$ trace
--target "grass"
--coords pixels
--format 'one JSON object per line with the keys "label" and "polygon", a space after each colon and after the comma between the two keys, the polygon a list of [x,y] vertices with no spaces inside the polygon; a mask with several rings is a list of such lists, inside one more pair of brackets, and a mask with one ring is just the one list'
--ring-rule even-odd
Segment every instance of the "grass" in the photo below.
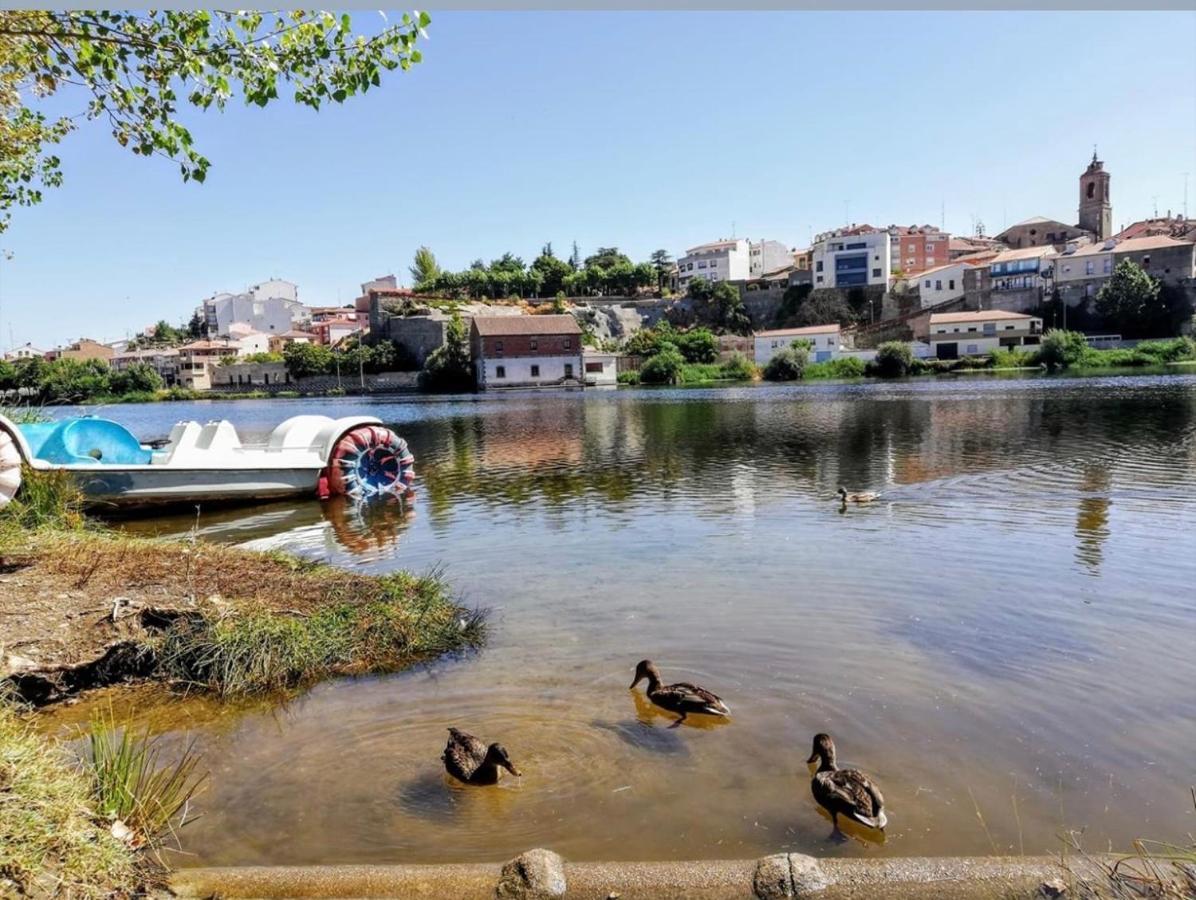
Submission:
{"label": "grass", "polygon": [[88,739],[90,754],[85,767],[92,784],[97,810],[106,819],[120,824],[125,844],[134,848],[154,846],[187,823],[190,802],[207,777],[197,771],[199,759],[191,745],[170,765],[159,765],[160,749],[156,740],[150,738],[147,729],[136,734],[131,727],[118,727],[110,708],[98,712],[93,718]]}
{"label": "grass", "polygon": [[114,837],[95,810],[93,785],[84,770],[75,767],[59,745],[34,732],[9,705],[0,702],[0,894],[97,898],[132,893],[142,881],[143,873],[132,847]]}
{"label": "grass", "polygon": [[[737,355],[722,363],[686,363],[680,369],[677,384],[702,384],[720,381],[751,381],[758,375],[758,368],[748,359],[741,354]],[[642,383],[638,371],[626,371],[618,374],[617,383],[634,385]]]}
{"label": "grass", "polygon": [[[197,686],[222,696],[257,694],[286,690],[334,674],[395,671],[418,659],[479,645],[485,635],[481,614],[463,612],[453,603],[443,580],[436,574],[420,577],[402,573],[377,579],[378,595],[364,602],[342,602],[320,607],[312,612],[255,610],[233,617],[181,617],[162,637],[156,649],[163,674],[186,685]],[[318,578],[322,570],[311,573]]]}
{"label": "grass", "polygon": [[11,537],[13,531],[28,531],[41,529],[78,530],[84,526],[83,497],[69,473],[61,470],[38,470],[23,465],[21,486],[17,496],[0,511],[0,544],[8,543],[4,537]]}

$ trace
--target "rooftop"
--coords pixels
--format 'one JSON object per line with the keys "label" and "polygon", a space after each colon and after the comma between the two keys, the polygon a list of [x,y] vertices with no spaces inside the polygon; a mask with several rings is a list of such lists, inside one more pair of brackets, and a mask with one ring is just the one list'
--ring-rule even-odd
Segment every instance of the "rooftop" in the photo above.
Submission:
{"label": "rooftop", "polygon": [[235,349],[232,342],[224,340],[197,340],[179,347],[179,352],[186,351],[206,350],[221,349]]}
{"label": "rooftop", "polygon": [[742,239],[722,239],[722,240],[701,244],[690,248],[685,252],[689,254],[706,251],[726,249],[736,247]]}
{"label": "rooftop", "polygon": [[535,335],[573,335],[583,333],[574,316],[567,314],[548,314],[544,315],[479,316],[473,318],[473,327],[480,336]]}
{"label": "rooftop", "polygon": [[1051,255],[1056,255],[1056,252],[1051,244],[1001,251],[993,257],[992,262],[999,263],[1023,259],[1031,259]]}
{"label": "rooftop", "polygon": [[999,320],[1018,320],[1027,321],[1036,317],[1025,314],[1002,310],[989,310],[985,311],[935,313],[930,315],[930,325],[963,322],[979,322]]}
{"label": "rooftop", "polygon": [[1086,244],[1066,255],[1070,257],[1094,255],[1105,253],[1115,253],[1140,252],[1175,247],[1192,247],[1194,242],[1175,239],[1166,235],[1151,235],[1141,237],[1118,240],[1111,247],[1107,246],[1107,242]]}
{"label": "rooftop", "polygon": [[754,332],[754,337],[772,337],[795,336],[810,334],[821,334],[829,332],[840,332],[840,325],[837,323],[831,323],[822,325]]}
{"label": "rooftop", "polygon": [[972,263],[964,259],[958,259],[949,263],[924,270],[914,275],[909,275],[910,279],[922,278],[933,273],[955,268],[959,267],[968,268],[972,267]]}

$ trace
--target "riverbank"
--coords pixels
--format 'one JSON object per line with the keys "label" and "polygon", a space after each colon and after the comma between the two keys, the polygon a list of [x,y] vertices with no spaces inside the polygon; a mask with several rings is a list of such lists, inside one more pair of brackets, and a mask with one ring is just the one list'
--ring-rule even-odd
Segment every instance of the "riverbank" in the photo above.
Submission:
{"label": "riverbank", "polygon": [[103,527],[81,515],[78,495],[66,475],[26,471],[21,495],[0,513],[0,618],[6,623],[0,653],[0,685],[34,706],[55,702],[91,688],[137,679],[158,680],[179,689],[207,691],[222,696],[289,690],[334,675],[396,671],[434,655],[477,647],[485,636],[481,614],[458,606],[439,574],[417,576],[403,570],[382,576],[361,575],[279,553],[261,553],[197,540],[171,541],[132,537]]}

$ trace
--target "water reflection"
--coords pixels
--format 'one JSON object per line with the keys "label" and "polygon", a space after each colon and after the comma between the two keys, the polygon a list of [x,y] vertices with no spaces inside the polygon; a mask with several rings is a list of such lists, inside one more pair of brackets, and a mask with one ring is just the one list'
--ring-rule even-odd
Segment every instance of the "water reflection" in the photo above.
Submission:
{"label": "water reflection", "polygon": [[1111,505],[1110,492],[1112,478],[1107,466],[1097,463],[1085,467],[1080,484],[1081,497],[1078,501],[1075,531],[1077,540],[1076,559],[1093,574],[1097,574],[1102,560],[1102,546],[1109,536],[1109,512]]}

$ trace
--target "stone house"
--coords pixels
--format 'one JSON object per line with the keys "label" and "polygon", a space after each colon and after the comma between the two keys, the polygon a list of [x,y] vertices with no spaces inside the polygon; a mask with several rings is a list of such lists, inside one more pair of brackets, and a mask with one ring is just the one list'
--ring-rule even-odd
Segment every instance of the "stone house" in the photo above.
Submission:
{"label": "stone house", "polygon": [[471,325],[471,348],[479,390],[510,387],[552,386],[570,384],[580,385],[583,368],[582,345],[582,330],[573,315],[494,316],[475,316]]}

